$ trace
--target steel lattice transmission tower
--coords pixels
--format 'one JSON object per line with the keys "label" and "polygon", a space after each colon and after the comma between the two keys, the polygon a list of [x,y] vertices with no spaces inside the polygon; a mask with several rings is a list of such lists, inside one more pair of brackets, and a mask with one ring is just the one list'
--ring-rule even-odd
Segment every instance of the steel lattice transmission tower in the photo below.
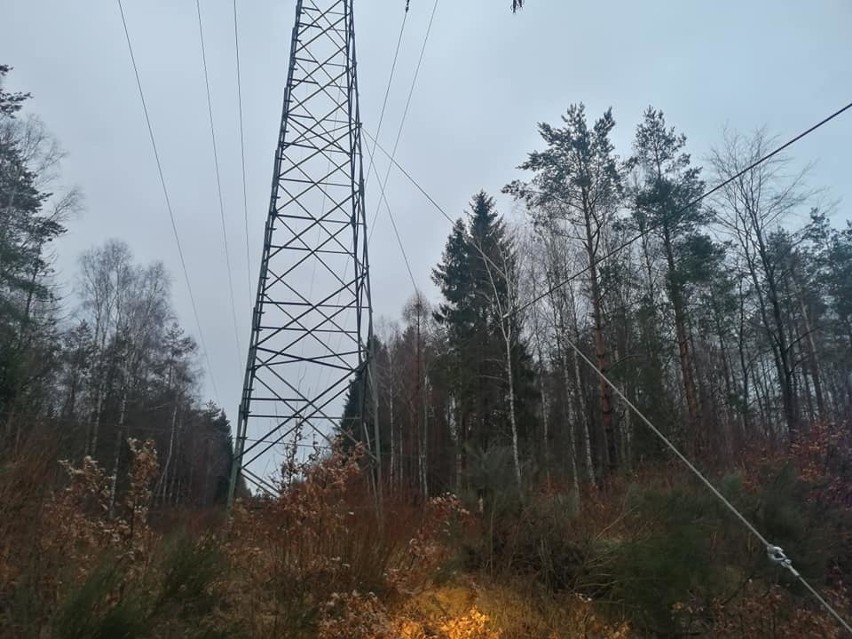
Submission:
{"label": "steel lattice transmission tower", "polygon": [[[342,418],[345,397],[353,379],[368,379],[368,352],[372,331],[361,135],[352,0],[297,0],[281,126],[275,158],[271,200],[266,226],[245,379],[240,406],[230,493],[232,499],[240,477],[270,492],[269,472],[278,470],[280,444],[301,432],[329,437]],[[363,407],[370,405],[363,396],[358,404]]]}

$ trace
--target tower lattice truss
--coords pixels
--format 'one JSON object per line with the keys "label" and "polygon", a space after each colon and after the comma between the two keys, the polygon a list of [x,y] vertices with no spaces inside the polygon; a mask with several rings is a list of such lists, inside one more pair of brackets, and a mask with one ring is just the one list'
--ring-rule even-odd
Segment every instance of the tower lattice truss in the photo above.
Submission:
{"label": "tower lattice truss", "polygon": [[247,367],[239,414],[232,493],[239,477],[267,492],[274,489],[273,479],[280,466],[283,443],[308,444],[329,439],[340,421],[349,384],[366,366],[369,338],[372,329],[363,186],[363,172],[352,0],[298,0],[279,138],[275,157],[271,201],[266,225]]}

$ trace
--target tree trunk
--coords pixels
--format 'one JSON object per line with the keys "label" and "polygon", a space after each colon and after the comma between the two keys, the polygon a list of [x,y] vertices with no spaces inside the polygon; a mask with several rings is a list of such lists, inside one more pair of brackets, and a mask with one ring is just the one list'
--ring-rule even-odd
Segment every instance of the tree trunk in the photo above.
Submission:
{"label": "tree trunk", "polygon": [[511,321],[511,318],[503,320],[502,324],[504,325],[503,333],[506,352],[506,370],[508,386],[508,397],[510,421],[515,472],[515,477],[519,494],[522,494],[522,480],[520,460],[518,430],[516,414],[514,385],[513,364],[512,355],[511,332],[505,328],[505,324]]}
{"label": "tree trunk", "polygon": [[813,383],[815,397],[817,405],[817,417],[820,419],[825,419],[827,414],[826,405],[823,391],[822,378],[820,367],[820,360],[817,353],[816,343],[814,337],[814,331],[807,308],[805,304],[802,288],[798,280],[794,277],[795,288],[802,316],[808,351],[809,366]]}
{"label": "tree trunk", "polygon": [[[721,319],[721,314],[716,303],[712,302],[714,324],[719,342],[720,356],[720,360],[722,367],[725,392],[725,397],[722,405],[724,410],[725,426],[728,432],[728,457],[730,459],[733,452],[735,423],[730,410],[732,398],[735,396],[732,375],[731,365],[728,359],[728,352]],[[746,432],[744,423],[742,431],[736,439],[740,445],[742,442],[742,438]]]}
{"label": "tree trunk", "polygon": [[612,412],[611,390],[602,377],[608,375],[608,361],[605,337],[603,327],[603,317],[594,238],[591,226],[591,217],[588,213],[585,218],[586,226],[586,247],[590,267],[589,272],[595,347],[599,381],[601,424],[604,436],[608,468],[609,472],[614,472],[618,467],[617,444]]}
{"label": "tree trunk", "polygon": [[112,518],[114,514],[116,499],[120,457],[124,437],[128,387],[128,369],[127,362],[130,357],[126,357],[123,373],[122,394],[120,406],[116,445],[113,462],[113,472],[111,482],[109,506],[109,517]]}
{"label": "tree trunk", "polygon": [[422,450],[422,471],[423,475],[422,479],[423,495],[425,499],[428,499],[430,494],[429,490],[428,471],[428,416],[428,379],[424,370],[422,399],[423,417]]}
{"label": "tree trunk", "polygon": [[450,432],[455,435],[455,477],[456,493],[460,495],[463,488],[463,472],[464,468],[463,457],[463,439],[461,431],[461,422],[458,418],[454,397],[451,394],[448,400],[448,406],[447,417],[450,428]]}
{"label": "tree trunk", "polygon": [[398,461],[396,448],[394,403],[395,399],[394,387],[395,383],[395,367],[393,361],[393,357],[391,354],[388,385],[389,397],[388,401],[389,417],[389,444],[390,448],[389,473],[389,483],[392,491],[396,488],[397,476],[398,473],[397,466]]}
{"label": "tree trunk", "polygon": [[159,495],[161,503],[165,503],[165,497],[174,449],[176,434],[176,424],[178,408],[178,398],[176,398],[174,406],[171,420],[169,441],[167,455],[163,466],[163,470],[154,495]]}
{"label": "tree trunk", "polygon": [[97,449],[100,426],[103,403],[103,382],[99,380],[97,384],[95,407],[94,415],[88,430],[91,436],[87,443],[85,455],[97,456]]}
{"label": "tree trunk", "polygon": [[697,395],[690,349],[690,343],[687,325],[685,304],[682,287],[677,279],[676,268],[671,240],[668,228],[664,226],[663,235],[667,266],[671,301],[674,313],[677,345],[681,376],[687,408],[689,437],[691,453],[695,455],[700,433],[700,411]]}
{"label": "tree trunk", "polygon": [[418,458],[418,479],[420,494],[426,499],[428,494],[427,475],[427,463],[426,448],[427,444],[426,423],[426,404],[423,390],[424,384],[424,375],[422,349],[422,334],[421,330],[422,314],[419,298],[416,308],[416,378],[415,404],[416,408],[412,413],[417,416],[418,430],[417,444]]}
{"label": "tree trunk", "polygon": [[[793,381],[793,369],[790,361],[791,355],[787,333],[785,328],[779,299],[777,279],[775,275],[775,268],[769,257],[761,229],[755,223],[754,228],[755,236],[754,240],[764,276],[766,293],[764,295],[753,256],[747,256],[747,262],[755,289],[762,320],[773,346],[782,398],[784,416],[790,441],[795,441],[798,435],[798,413]],[[767,310],[766,298],[768,298],[771,316]]]}
{"label": "tree trunk", "polygon": [[583,449],[587,478],[592,483],[596,482],[597,476],[593,460],[589,427],[589,413],[582,384],[582,379],[579,359],[576,355],[572,357],[573,363],[573,369],[576,387],[577,399],[578,408],[581,414],[580,420]]}
{"label": "tree trunk", "polygon": [[745,300],[743,294],[743,289],[742,282],[740,282],[739,289],[739,316],[737,342],[740,366],[742,377],[742,416],[744,433],[749,434],[751,429],[750,416],[750,406],[751,402],[750,393],[750,381],[749,366],[746,357],[745,311]]}
{"label": "tree trunk", "polygon": [[[542,364],[539,376],[539,387],[541,395],[542,421],[542,443],[543,447],[542,454],[543,463],[545,468],[545,477],[550,480],[550,451],[549,442],[550,438],[549,427],[549,405],[545,382],[545,370]],[[541,358],[541,351],[539,346],[539,358]]]}

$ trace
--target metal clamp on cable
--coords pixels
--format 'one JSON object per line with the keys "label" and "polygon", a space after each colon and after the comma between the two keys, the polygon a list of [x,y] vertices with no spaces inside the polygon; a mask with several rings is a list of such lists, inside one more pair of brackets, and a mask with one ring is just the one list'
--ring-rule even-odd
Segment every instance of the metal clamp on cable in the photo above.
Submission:
{"label": "metal clamp on cable", "polygon": [[796,577],[800,576],[799,572],[792,566],[792,562],[786,555],[783,549],[779,546],[767,545],[767,554],[770,560],[788,570]]}

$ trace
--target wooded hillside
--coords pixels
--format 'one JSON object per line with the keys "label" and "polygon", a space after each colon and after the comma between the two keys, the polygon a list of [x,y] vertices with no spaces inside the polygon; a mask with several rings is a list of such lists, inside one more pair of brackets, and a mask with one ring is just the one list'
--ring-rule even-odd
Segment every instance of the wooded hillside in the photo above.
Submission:
{"label": "wooded hillside", "polygon": [[[38,118],[28,114],[30,96],[2,89],[10,68],[0,66],[0,635],[26,637],[281,637],[335,639],[497,639],[593,637],[840,637],[844,627],[826,609],[848,618],[852,538],[852,223],[826,186],[814,183],[802,158],[770,152],[779,144],[768,131],[724,132],[707,157],[693,157],[686,137],[656,108],[647,108],[628,148],[616,149],[614,113],[588,114],[582,104],[571,105],[559,122],[538,124],[539,144],[518,161],[524,177],[503,189],[515,208],[501,212],[494,195],[478,190],[454,223],[432,274],[436,300],[417,290],[395,320],[382,319],[371,344],[372,379],[354,379],[333,446],[286,447],[276,495],[252,495],[243,485],[232,511],[224,510],[233,455],[230,421],[222,409],[201,397],[200,349],[176,320],[169,275],[161,263],[138,263],[129,245],[117,238],[83,252],[70,285],[61,289],[52,273],[52,252],[84,200],[62,181],[62,150]],[[792,570],[731,513],[724,499],[792,561]],[[715,495],[673,456],[665,437],[721,491]],[[802,577],[826,598],[816,601]]]}

